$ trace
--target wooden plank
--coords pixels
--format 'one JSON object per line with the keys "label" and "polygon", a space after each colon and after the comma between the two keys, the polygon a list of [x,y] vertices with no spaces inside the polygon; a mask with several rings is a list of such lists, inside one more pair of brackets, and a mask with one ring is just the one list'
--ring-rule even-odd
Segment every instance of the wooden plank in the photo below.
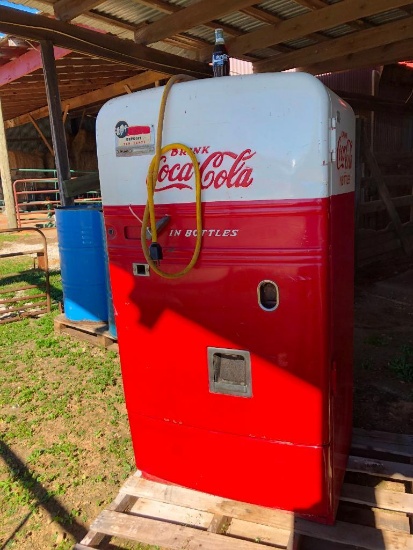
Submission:
{"label": "wooden plank", "polygon": [[[364,202],[360,203],[360,214],[374,213],[382,211],[387,209],[386,204],[381,200],[372,200],[374,201]],[[404,196],[394,197],[390,197],[393,204],[396,208],[413,205],[413,195],[406,195]]]}
{"label": "wooden plank", "polygon": [[370,475],[392,479],[413,482],[413,465],[394,462],[367,458],[350,456],[348,462],[347,471],[365,473]]}
{"label": "wooden plank", "polygon": [[288,530],[277,529],[271,526],[265,525],[243,520],[236,519],[232,519],[226,532],[229,535],[243,538],[260,543],[276,545],[279,547],[283,547],[287,548],[290,538],[291,532]]}
{"label": "wooden plank", "polygon": [[256,523],[265,524],[278,528],[286,530],[292,530],[294,523],[294,517],[291,513],[262,507],[254,505],[247,506],[243,503],[195,491],[178,486],[151,482],[137,476],[130,477],[121,489],[121,493],[130,494],[140,498],[146,498],[166,503],[179,505],[198,510],[206,511],[213,514],[226,515],[242,520],[251,521]]}
{"label": "wooden plank", "polygon": [[[23,55],[0,67],[0,88],[27,75],[37,70],[42,68],[42,62],[40,52],[33,49],[24,54]],[[71,50],[62,48],[54,47],[54,53],[55,59],[60,59],[72,53]]]}
{"label": "wooden plank", "polygon": [[54,151],[52,147],[36,122],[31,116],[29,113],[29,115],[30,121],[38,133],[43,142],[46,146],[52,156],[54,156]]}
{"label": "wooden plank", "polygon": [[63,182],[64,191],[66,196],[70,197],[74,197],[90,191],[100,190],[100,182],[99,173],[89,174],[75,178],[70,179]]}
{"label": "wooden plank", "polygon": [[296,524],[296,529],[300,534],[336,543],[352,545],[356,548],[370,550],[413,550],[413,538],[408,534],[399,532],[389,531],[338,521],[332,526],[322,525],[299,519]]}
{"label": "wooden plank", "polygon": [[0,6],[0,31],[9,34],[14,34],[28,39],[39,40],[52,40],[55,44],[75,51],[132,66],[146,69],[155,70],[169,74],[185,74],[199,78],[212,76],[212,70],[207,64],[137,44],[131,41],[123,39],[107,34],[99,33],[86,28],[63,22],[37,14],[28,13]]}
{"label": "wooden plank", "polygon": [[192,28],[214,19],[222,17],[234,11],[241,9],[254,3],[252,0],[215,0],[212,4],[210,0],[198,0],[197,2],[177,12],[166,16],[142,28],[135,33],[135,41],[141,44],[149,44],[157,42],[165,38]]}
{"label": "wooden plank", "polygon": [[223,515],[219,514],[214,514],[208,527],[207,531],[214,533],[228,533],[229,529],[232,519],[228,516]]}
{"label": "wooden plank", "polygon": [[370,450],[395,454],[402,456],[411,457],[413,456],[413,436],[404,434],[389,434],[385,432],[375,431],[368,431],[360,429],[353,429],[352,447],[354,448],[366,450]]}
{"label": "wooden plank", "polygon": [[[133,90],[149,85],[168,76],[164,73],[149,71],[128,78],[100,89],[69,99],[65,99],[62,103],[62,110],[67,108],[72,111],[79,108],[101,102],[116,96],[123,95],[125,92],[124,86],[127,85]],[[6,128],[15,127],[26,123],[30,121],[29,115],[25,114],[8,121],[5,124]],[[48,112],[48,107],[43,107],[29,113],[32,118],[37,119],[47,116]]]}
{"label": "wooden plank", "polygon": [[215,516],[211,513],[180,506],[143,498],[138,498],[131,509],[131,514],[137,514],[154,519],[160,519],[206,529],[207,530]]}
{"label": "wooden plank", "polygon": [[[303,6],[313,10],[321,9],[330,4],[324,0],[293,0],[297,3]],[[370,23],[360,19],[356,19],[356,20],[348,22],[347,25],[359,31],[361,28],[368,28],[374,26]]]}
{"label": "wooden plank", "polygon": [[[118,494],[117,496],[108,507],[107,509],[112,511],[123,512],[130,508],[132,506],[136,499],[128,495],[124,495]],[[85,537],[81,541],[80,545],[76,545],[75,548],[87,548],[94,547],[100,543],[104,539],[104,534],[93,530],[89,530]]]}
{"label": "wooden plank", "polygon": [[[344,55],[353,55],[368,49],[375,48],[411,38],[413,30],[413,17],[406,18],[348,35],[333,39],[328,43],[323,43],[312,46],[301,48],[298,51],[254,63],[254,72],[281,71],[287,69],[306,66],[310,65],[315,62],[319,63],[328,61]],[[342,6],[346,2],[339,2],[331,7]],[[368,3],[369,6],[375,6],[377,2],[373,3]],[[231,52],[231,40],[228,46]]]}
{"label": "wooden plank", "polygon": [[377,529],[401,532],[409,534],[410,532],[410,528],[407,516],[401,513],[396,513],[376,508],[368,508],[342,501],[339,506],[337,519],[349,523],[353,523],[377,528]]}
{"label": "wooden plank", "polygon": [[[288,41],[301,38],[311,33],[326,30],[353,20],[373,15],[406,4],[405,0],[375,0],[375,2],[362,2],[358,0],[346,0],[323,8],[316,11],[293,17],[277,24],[264,27],[228,41],[228,48],[233,57]],[[207,49],[200,52],[200,60],[209,60],[211,50]]]}
{"label": "wooden plank", "polygon": [[369,67],[377,65],[383,65],[397,62],[404,59],[408,59],[413,48],[413,39],[408,40],[406,39],[399,42],[395,42],[374,48],[369,48],[361,52],[354,54],[350,54],[336,57],[327,61],[319,63],[316,60],[308,61],[298,69],[313,74],[321,74],[327,72],[333,72],[342,71],[354,68],[358,68]]}
{"label": "wooden plank", "polygon": [[94,345],[100,345],[104,348],[103,344],[99,339],[97,335],[89,332],[86,332],[63,325],[63,326],[59,327],[59,333],[68,335],[75,338],[79,340],[86,341]]}
{"label": "wooden plank", "polygon": [[401,242],[403,249],[407,255],[410,251],[410,245],[406,235],[402,224],[384,180],[375,156],[372,150],[368,140],[366,128],[364,128],[362,154],[373,178],[375,181],[379,195],[386,206],[387,211],[393,224],[397,234]]}
{"label": "wooden plank", "polygon": [[[383,179],[388,187],[393,187],[408,186],[413,184],[413,175],[383,175]],[[362,186],[367,187],[374,185],[374,181],[372,177],[363,177],[362,180]],[[382,164],[380,161],[380,165],[382,168]],[[390,109],[391,107],[389,104],[388,106]]]}
{"label": "wooden plank", "polygon": [[[282,18],[274,14],[256,6],[250,6],[238,11],[243,13],[260,21],[271,24],[277,24],[283,21]],[[311,33],[307,36],[318,42],[327,41],[331,39],[324,34],[318,33]],[[291,51],[291,48],[288,49]]]}
{"label": "wooden plank", "polygon": [[302,536],[294,532],[290,533],[289,541],[288,539],[286,550],[300,550],[301,546]]}
{"label": "wooden plank", "polygon": [[[66,135],[61,116],[61,105],[59,88],[54,57],[53,42],[46,40],[40,42],[47,98],[53,146],[54,156],[61,202],[62,206],[68,206],[73,205],[73,199],[64,195],[63,181],[70,178],[70,170],[68,152],[66,139]],[[34,122],[33,117],[30,121]]]}
{"label": "wooden plank", "polygon": [[75,18],[85,12],[96,7],[104,2],[104,0],[57,0],[53,6],[55,15],[57,19],[64,21],[69,21]]}
{"label": "wooden plank", "polygon": [[235,539],[206,531],[202,531],[191,527],[167,523],[141,517],[104,510],[92,524],[92,530],[112,536],[120,536],[124,538],[146,544],[156,545],[174,550],[193,550],[201,548],[205,550],[257,550],[257,543]]}
{"label": "wooden plank", "polygon": [[346,483],[344,483],[342,490],[340,500],[347,502],[351,502],[361,504],[392,511],[396,511],[405,513],[409,513],[413,512],[413,495],[406,493],[386,490]]}

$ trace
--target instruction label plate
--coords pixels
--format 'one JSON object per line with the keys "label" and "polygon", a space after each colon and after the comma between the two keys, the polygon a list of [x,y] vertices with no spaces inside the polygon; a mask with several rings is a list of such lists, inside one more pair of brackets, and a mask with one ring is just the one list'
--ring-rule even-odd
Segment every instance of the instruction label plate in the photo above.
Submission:
{"label": "instruction label plate", "polygon": [[151,155],[155,154],[155,134],[153,125],[130,125],[125,121],[118,121],[115,127],[116,147],[116,157],[128,156]]}

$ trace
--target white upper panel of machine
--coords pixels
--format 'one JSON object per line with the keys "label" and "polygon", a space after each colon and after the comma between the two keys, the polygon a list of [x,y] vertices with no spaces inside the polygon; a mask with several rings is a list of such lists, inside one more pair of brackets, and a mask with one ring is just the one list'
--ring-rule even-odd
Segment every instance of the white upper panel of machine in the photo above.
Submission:
{"label": "white upper panel of machine", "polygon": [[[352,109],[314,77],[303,73],[270,73],[242,76],[207,79],[175,84],[170,92],[165,113],[162,145],[178,142],[187,145],[195,152],[201,170],[203,202],[302,199],[319,198],[354,191],[354,115]],[[163,86],[122,96],[110,101],[100,110],[97,122],[97,139],[100,179],[104,205],[146,204],[146,174],[154,153],[155,137]],[[155,203],[185,203],[194,201],[194,171],[188,156],[176,149],[161,157],[155,196]]]}

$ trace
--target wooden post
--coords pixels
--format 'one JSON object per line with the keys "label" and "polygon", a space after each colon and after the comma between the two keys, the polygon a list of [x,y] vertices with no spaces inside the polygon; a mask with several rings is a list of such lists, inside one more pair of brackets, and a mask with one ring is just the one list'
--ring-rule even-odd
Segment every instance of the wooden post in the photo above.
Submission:
{"label": "wooden post", "polygon": [[53,44],[50,40],[45,40],[40,42],[47,99],[53,146],[55,154],[55,161],[61,202],[62,206],[68,206],[74,204],[74,199],[65,196],[63,182],[70,179],[70,170],[66,139],[61,110],[61,103],[55,63]]}
{"label": "wooden post", "polygon": [[8,155],[8,151],[5,130],[1,99],[0,100],[0,172],[3,191],[8,228],[12,229],[17,227],[17,223],[16,214],[12,184],[9,162]]}

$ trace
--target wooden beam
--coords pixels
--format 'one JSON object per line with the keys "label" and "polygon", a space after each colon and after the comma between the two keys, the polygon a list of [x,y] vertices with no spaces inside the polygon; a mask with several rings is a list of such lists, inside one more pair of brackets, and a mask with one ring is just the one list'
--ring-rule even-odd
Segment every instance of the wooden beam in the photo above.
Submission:
{"label": "wooden beam", "polygon": [[[241,12],[265,23],[273,24],[277,24],[283,21],[283,19],[261,8],[257,8],[256,6],[252,6],[240,10]],[[308,37],[313,39],[317,42],[325,41],[330,39],[328,37],[320,33],[311,33]]]}
{"label": "wooden beam", "polygon": [[69,21],[75,18],[85,12],[96,7],[104,2],[104,0],[57,0],[53,7],[54,7],[54,13],[57,19],[64,21]]}
{"label": "wooden beam", "polygon": [[[163,13],[170,14],[182,11],[184,8],[174,4],[170,4],[162,0],[136,0],[138,3],[160,11]],[[240,36],[245,33],[243,31],[235,27],[224,23],[220,21],[213,21],[205,22],[202,25],[213,30],[220,28],[222,28],[226,36]],[[291,51],[291,49],[280,45],[278,48],[273,48],[274,50],[283,52],[286,51]],[[253,60],[251,56],[240,55],[239,58],[249,61]],[[211,46],[205,46],[205,48],[211,48]],[[96,16],[92,12],[91,15]],[[214,36],[211,33],[211,38]],[[135,32],[137,30],[135,26]]]}
{"label": "wooden beam", "polygon": [[207,77],[212,75],[212,69],[206,64],[137,44],[132,41],[122,39],[106,34],[99,33],[85,28],[66,23],[42,16],[0,6],[0,32],[39,41],[50,39],[55,44],[79,52],[139,68],[154,70],[168,74],[177,74],[181,73],[199,78]]}
{"label": "wooden beam", "polygon": [[[367,2],[360,0],[342,0],[342,1],[325,7],[316,11],[304,14],[273,25],[269,25],[228,41],[228,48],[233,57],[287,41],[301,38],[311,33],[325,30],[362,17],[371,16],[406,4],[406,0],[376,0],[372,2]],[[211,49],[200,52],[200,60],[209,59]]]}
{"label": "wooden beam", "polygon": [[299,49],[298,51],[275,58],[254,63],[254,72],[282,71],[286,69],[299,67],[317,62],[318,63],[347,55],[358,53],[371,48],[382,46],[405,39],[409,39],[413,34],[413,17],[408,17],[397,21],[348,35],[332,40],[327,44],[323,43],[308,47]]}
{"label": "wooden beam", "polygon": [[[407,116],[412,116],[413,112],[413,105],[408,103],[407,104],[403,101],[386,99],[381,97],[350,92],[334,89],[332,90],[340,97],[350,104],[352,108],[364,111],[384,112],[397,114],[401,114]],[[413,183],[413,175],[412,177],[412,185]]]}
{"label": "wooden beam", "polygon": [[252,0],[215,0],[213,3],[209,0],[200,0],[181,10],[176,13],[165,16],[161,19],[141,29],[139,33],[135,33],[135,40],[141,44],[148,44],[157,42],[165,38],[187,30],[216,18],[220,18],[234,11],[241,9],[254,3]]}
{"label": "wooden beam", "polygon": [[396,42],[375,48],[366,50],[357,54],[350,54],[323,62],[306,65],[300,69],[313,74],[322,74],[328,72],[335,72],[358,68],[369,67],[376,65],[383,65],[400,61],[410,58],[413,50],[413,39],[408,39],[400,42]]}
{"label": "wooden beam", "polygon": [[[128,86],[132,91],[152,84],[167,77],[167,74],[148,71],[144,73],[131,77],[97,90],[69,99],[65,99],[62,103],[62,110],[72,110],[104,101],[116,96],[123,95],[125,91],[124,85]],[[39,119],[48,116],[48,107],[43,107],[28,114],[25,114],[5,122],[6,128],[16,127],[23,124],[30,122],[30,116],[34,119]]]}
{"label": "wooden beam", "polygon": [[[28,52],[4,65],[0,66],[0,87],[15,81],[28,74],[42,68],[41,53],[37,50],[30,50]],[[55,59],[60,59],[72,53],[71,50],[55,47],[54,50]]]}
{"label": "wooden beam", "polygon": [[65,195],[69,197],[75,197],[82,194],[86,193],[90,191],[94,191],[99,190],[100,186],[100,181],[98,172],[91,174],[87,174],[83,176],[66,180],[63,183]]}
{"label": "wooden beam", "polygon": [[[302,6],[312,10],[316,10],[321,9],[329,5],[325,0],[294,0],[294,2]],[[347,24],[357,30],[361,30],[363,28],[370,28],[375,25],[373,25],[360,19],[349,22]]]}
{"label": "wooden beam", "polygon": [[65,132],[61,115],[61,104],[53,50],[53,45],[51,41],[41,41],[40,43],[45,79],[46,91],[49,113],[51,131],[58,182],[62,207],[73,204],[73,199],[65,196],[64,192],[63,181],[71,177]]}
{"label": "wooden beam", "polygon": [[54,151],[52,147],[36,122],[30,114],[29,113],[29,117],[32,124],[38,133],[40,137],[53,157],[54,157]]}
{"label": "wooden beam", "polygon": [[16,213],[12,183],[8,156],[8,152],[3,115],[1,100],[0,97],[0,173],[5,205],[7,224],[9,229],[17,227],[17,222]]}

